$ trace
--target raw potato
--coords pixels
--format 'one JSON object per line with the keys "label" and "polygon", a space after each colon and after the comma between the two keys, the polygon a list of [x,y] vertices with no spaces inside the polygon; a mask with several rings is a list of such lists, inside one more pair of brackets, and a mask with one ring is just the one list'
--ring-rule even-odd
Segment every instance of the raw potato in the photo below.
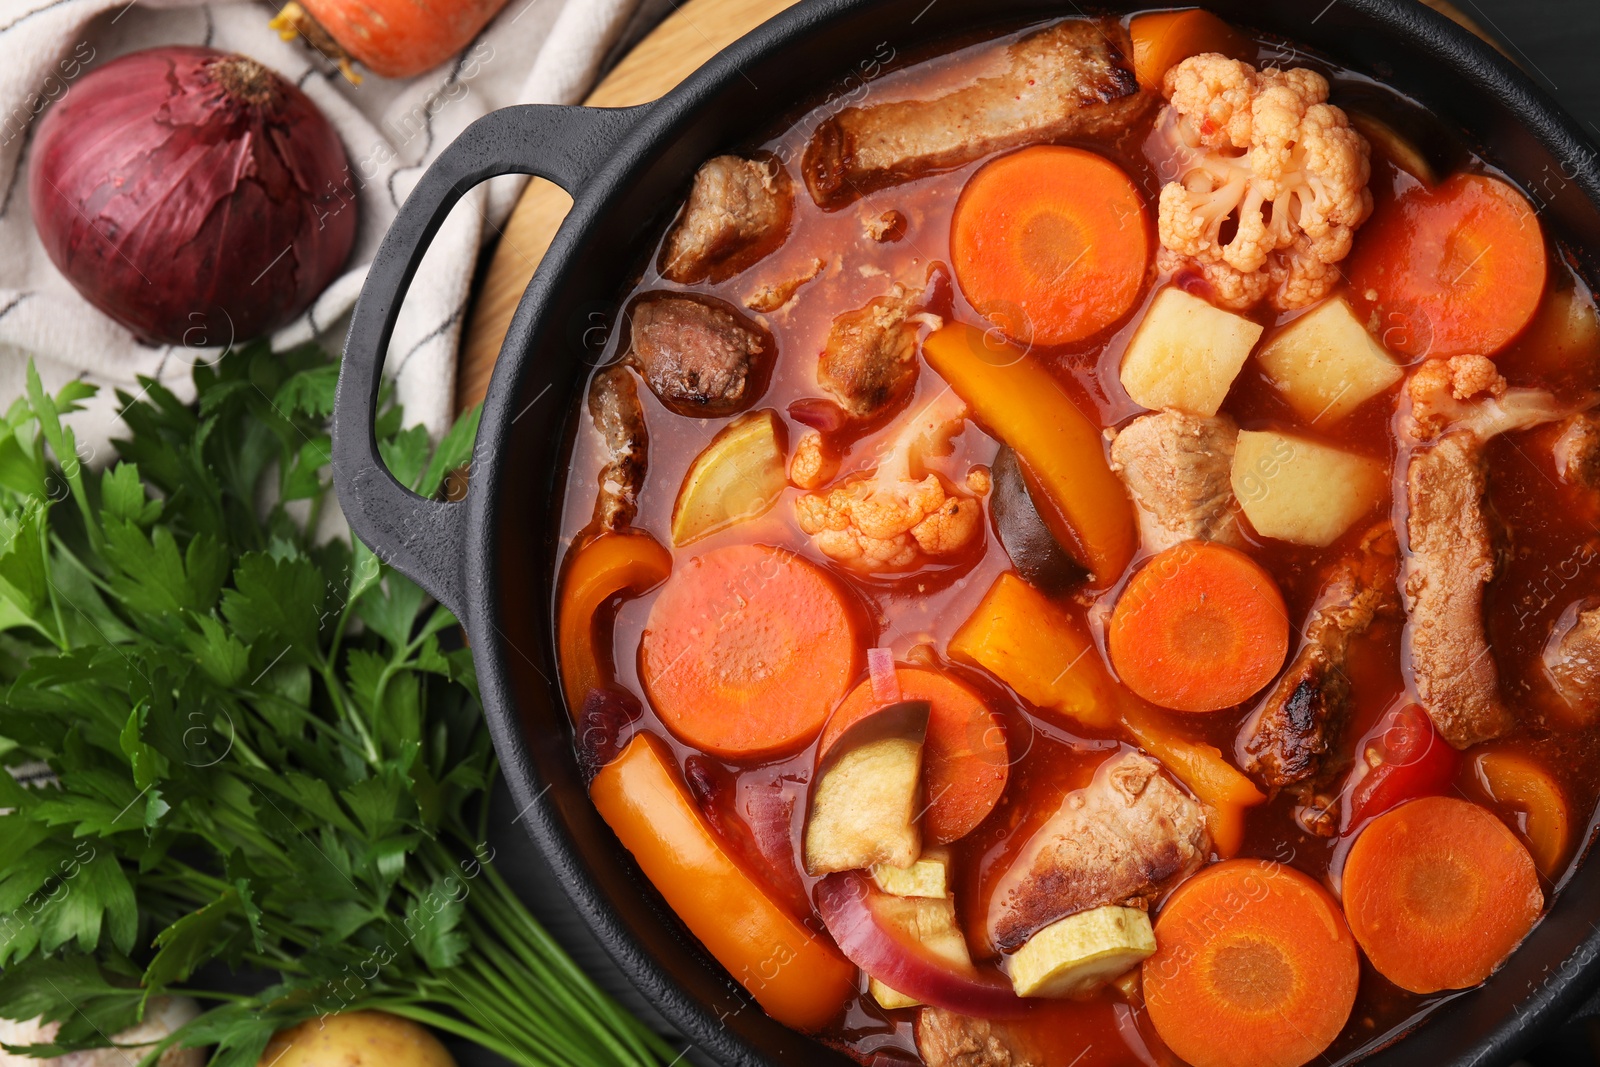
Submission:
{"label": "raw potato", "polygon": [[1125,973],[1156,952],[1156,942],[1148,915],[1140,909],[1109,905],[1071,915],[1040,930],[1009,958],[1008,969],[1016,994],[1031,997],[1065,997],[1087,993]]}
{"label": "raw potato", "polygon": [[[938,898],[906,897],[879,905],[879,915],[895,926],[905,930],[931,954],[954,965],[958,970],[971,971],[973,964],[969,948],[956,916],[953,897],[945,896]],[[869,976],[869,991],[880,1005],[888,1009],[918,1006],[922,1003]]]}
{"label": "raw potato", "polygon": [[1329,425],[1341,419],[1370,398],[1388,389],[1404,375],[1402,369],[1359,322],[1343,298],[1335,297],[1298,318],[1263,345],[1256,358],[1263,371],[1308,425]]}
{"label": "raw potato", "polygon": [[453,1057],[426,1028],[414,1022],[384,1012],[357,1011],[318,1017],[274,1034],[262,1054],[257,1067],[456,1067]]}
{"label": "raw potato", "polygon": [[1231,480],[1235,495],[1254,529],[1263,536],[1316,547],[1326,547],[1376,506],[1388,490],[1388,473],[1384,463],[1303,438],[1267,431],[1243,431],[1238,435]]}
{"label": "raw potato", "polygon": [[692,463],[675,502],[671,523],[671,535],[674,546],[680,547],[728,527],[764,514],[780,498],[786,483],[786,465],[780,425],[773,410],[764,410],[743,416],[719,432]]}
{"label": "raw potato", "polygon": [[871,874],[879,889],[892,895],[907,897],[942,898],[949,894],[948,879],[949,852],[944,847],[929,848],[911,867],[903,868],[881,863],[873,866]]}
{"label": "raw potato", "polygon": [[1125,352],[1120,374],[1123,386],[1135,402],[1151,410],[1174,409],[1207,417],[1215,415],[1264,328],[1245,317],[1218,308],[1180,289],[1168,287],[1157,295]]}
{"label": "raw potato", "polygon": [[908,869],[921,854],[922,760],[929,708],[926,701],[906,701],[880,709],[846,729],[823,756],[813,786],[804,840],[804,866],[812,876],[840,871],[869,868],[880,863]]}

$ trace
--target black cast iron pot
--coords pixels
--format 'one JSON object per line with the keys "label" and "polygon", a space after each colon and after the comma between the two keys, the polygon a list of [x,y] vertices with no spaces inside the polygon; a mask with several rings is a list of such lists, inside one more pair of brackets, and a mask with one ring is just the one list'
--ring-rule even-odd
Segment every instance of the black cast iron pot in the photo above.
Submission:
{"label": "black cast iron pot", "polygon": [[[333,440],[335,485],[352,528],[382,558],[412,577],[462,619],[471,640],[489,725],[523,824],[592,930],[638,987],[696,1045],[730,1065],[847,1063],[844,1057],[770,1020],[677,922],[592,808],[574,760],[569,716],[556,687],[551,604],[565,458],[582,387],[635,272],[703,159],[757,137],[780,115],[835,88],[886,42],[901,56],[979,28],[1083,13],[1069,0],[806,0],[732,45],[661,101],[625,110],[526,105],[492,113],[471,126],[427,171],[382,243],[355,311],[339,383]],[[423,500],[398,485],[377,455],[372,429],[379,374],[401,300],[433,233],[466,190],[492,176],[511,172],[543,176],[571,192],[575,203],[515,312],[485,402],[467,498],[455,505]],[[1587,257],[1600,257],[1600,158],[1573,121],[1498,52],[1413,0],[1204,0],[1225,19],[1311,47],[1420,101],[1522,185],[1552,226]],[[1414,1032],[1368,1057],[1370,1064],[1503,1064],[1576,1011],[1600,981],[1600,863],[1584,862],[1527,942],[1485,986],[1454,998]],[[1159,0],[1120,0],[1100,10],[1134,10]]]}

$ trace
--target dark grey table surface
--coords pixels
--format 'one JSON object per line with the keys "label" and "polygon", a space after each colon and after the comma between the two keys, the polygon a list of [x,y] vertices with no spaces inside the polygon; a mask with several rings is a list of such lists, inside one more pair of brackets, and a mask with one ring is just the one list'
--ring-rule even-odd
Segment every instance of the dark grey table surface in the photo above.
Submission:
{"label": "dark grey table surface", "polygon": [[[1600,0],[1455,0],[1458,7],[1504,45],[1508,53],[1585,126],[1591,137],[1600,144]],[[517,883],[534,888],[529,904],[557,937],[604,987],[647,1019],[660,1018],[642,1001],[571,911],[560,887],[552,881],[516,829],[499,834],[497,860],[522,876]],[[1527,1058],[1532,1067],[1581,1067],[1600,1064],[1600,1030],[1592,1023],[1574,1025],[1551,1035],[1547,1043]],[[614,60],[676,6],[676,0],[645,0],[640,13],[610,56]],[[482,1050],[457,1045],[454,1049],[463,1067],[502,1067],[505,1061]],[[509,798],[503,794],[496,798],[504,817],[495,821],[503,827],[510,823]],[[690,1049],[684,1062],[707,1062]]]}

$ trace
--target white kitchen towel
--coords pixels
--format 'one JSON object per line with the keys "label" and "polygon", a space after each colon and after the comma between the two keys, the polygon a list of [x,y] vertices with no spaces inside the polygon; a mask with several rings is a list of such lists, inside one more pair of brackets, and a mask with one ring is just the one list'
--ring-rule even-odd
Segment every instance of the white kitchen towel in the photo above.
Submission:
{"label": "white kitchen towel", "polygon": [[[586,94],[606,53],[639,4],[639,0],[513,0],[459,57],[413,79],[392,82],[367,72],[361,85],[352,85],[300,40],[282,42],[268,25],[273,9],[260,3],[177,0],[0,0],[0,398],[19,395],[28,358],[36,358],[48,388],[80,376],[103,386],[94,410],[74,421],[87,449],[102,455],[117,426],[114,387],[137,395],[139,375],[153,377],[187,400],[192,364],[217,358],[226,339],[196,338],[194,347],[143,344],[80,297],[49,260],[35,234],[27,193],[27,151],[32,127],[51,104],[72,92],[77,81],[125,53],[158,45],[194,44],[251,55],[302,87],[340,131],[358,187],[359,230],[348,266],[304,315],[271,338],[279,348],[317,337],[336,348],[343,337],[332,334],[354,303],[380,239],[428,163],[472,121],[493,109],[517,103],[572,103]],[[451,421],[458,341],[480,246],[502,226],[523,180],[507,177],[479,186],[456,208],[433,242],[410,288],[395,330],[387,367],[411,421],[421,421],[437,436]]]}

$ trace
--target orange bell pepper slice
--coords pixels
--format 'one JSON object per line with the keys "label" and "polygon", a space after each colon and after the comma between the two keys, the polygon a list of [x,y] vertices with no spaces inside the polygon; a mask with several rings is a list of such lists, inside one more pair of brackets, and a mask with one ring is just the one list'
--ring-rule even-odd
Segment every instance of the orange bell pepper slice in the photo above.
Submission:
{"label": "orange bell pepper slice", "polygon": [[1129,696],[1123,708],[1123,723],[1137,745],[1156,758],[1197,797],[1213,809],[1210,826],[1217,854],[1225,858],[1233,857],[1243,844],[1245,812],[1247,808],[1265,802],[1265,796],[1243,773],[1230,764],[1216,747],[1186,738],[1173,729],[1165,714]]}
{"label": "orange bell pepper slice", "polygon": [[1086,632],[1065,610],[1012,572],[1000,575],[973,613],[950,640],[946,650],[953,659],[978,666],[999,678],[1036,707],[1057,712],[1092,729],[1107,730],[1117,726],[1115,688]]}
{"label": "orange bell pepper slice", "polygon": [[1133,507],[1123,485],[1108,463],[1101,425],[1085,415],[1039,359],[973,327],[955,322],[931,334],[922,344],[925,360],[967,404],[978,422],[1013,449],[1046,498],[1034,502],[1064,548],[1092,573],[1096,585],[1107,587],[1121,575],[1133,556],[1137,541]]}
{"label": "orange bell pepper slice", "polygon": [[675,913],[712,954],[775,1020],[796,1029],[813,1032],[833,1020],[856,989],[858,972],[831,943],[815,934],[767,894],[766,889],[734,860],[700,814],[665,743],[653,734],[636,734],[622,754],[599,771],[591,786],[591,797],[597,809]]}
{"label": "orange bell pepper slice", "polygon": [[580,709],[590,689],[604,685],[609,669],[609,641],[604,651],[596,638],[596,621],[612,598],[622,594],[638,595],[663,582],[671,572],[672,555],[647,533],[605,533],[581,545],[570,555],[562,581],[557,623],[559,664],[564,694],[573,713]]}
{"label": "orange bell pepper slice", "polygon": [[1552,880],[1558,876],[1568,852],[1571,821],[1562,789],[1548,770],[1529,756],[1509,750],[1495,749],[1478,753],[1473,762],[1473,770],[1480,784],[1524,839],[1541,873]]}
{"label": "orange bell pepper slice", "polygon": [[1214,52],[1236,59],[1253,60],[1254,44],[1214,14],[1198,8],[1138,15],[1130,23],[1129,31],[1133,46],[1135,71],[1140,88],[1160,93],[1166,72],[1182,60],[1201,53]]}

